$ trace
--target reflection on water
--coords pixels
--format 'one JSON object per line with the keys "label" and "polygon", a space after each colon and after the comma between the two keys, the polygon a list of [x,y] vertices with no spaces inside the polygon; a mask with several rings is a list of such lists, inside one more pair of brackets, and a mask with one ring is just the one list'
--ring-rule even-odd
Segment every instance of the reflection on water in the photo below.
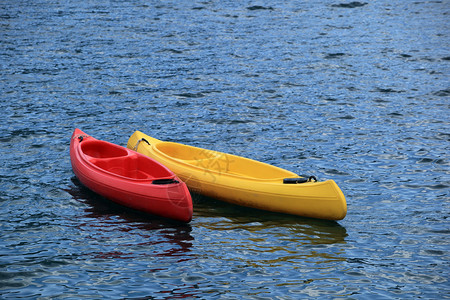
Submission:
{"label": "reflection on water", "polygon": [[[196,213],[198,217],[204,217],[206,221],[201,225],[212,230],[220,230],[221,228],[234,229],[244,229],[250,232],[254,232],[259,234],[262,229],[267,230],[274,235],[285,235],[285,229],[295,235],[304,235],[308,237],[305,243],[320,244],[344,243],[344,240],[347,235],[346,229],[337,222],[333,221],[304,218],[296,216],[277,213],[238,206],[227,203],[197,194],[192,194],[196,205]],[[215,218],[219,222],[214,222]]]}
{"label": "reflection on water", "polygon": [[[345,248],[347,235],[346,229],[337,222],[320,220],[314,220],[287,215],[256,210],[233,205],[198,195],[194,195],[196,215],[193,225],[194,229],[196,252],[200,248],[197,259],[207,264],[204,268],[209,276],[212,276],[217,283],[232,288],[236,286],[236,281],[244,280],[250,294],[262,296],[275,288],[283,295],[288,295],[304,294],[305,290],[310,285],[319,277],[324,281],[334,285],[340,280],[331,274],[341,267],[346,258]],[[214,292],[214,288],[209,291]]]}
{"label": "reflection on water", "polygon": [[[119,263],[124,260],[133,269],[133,260],[149,261],[149,268],[141,277],[151,280],[158,285],[163,285],[167,281],[184,283],[178,292],[175,287],[170,292],[173,297],[193,297],[198,293],[217,295],[221,293],[217,286],[226,286],[235,290],[237,282],[244,280],[246,285],[257,295],[264,294],[272,285],[285,292],[304,294],[306,289],[313,294],[318,292],[310,286],[318,283],[329,282],[334,285],[339,280],[330,275],[346,260],[344,248],[347,236],[346,228],[334,221],[316,220],[240,207],[195,194],[193,196],[196,207],[192,224],[178,224],[144,215],[109,202],[79,185],[77,180],[73,179],[75,186],[68,191],[77,200],[86,205],[83,216],[77,223],[78,233],[87,236],[83,243],[84,255],[95,261]],[[154,261],[159,257],[173,257],[172,264]],[[323,277],[322,281],[316,281],[319,274]],[[94,247],[94,251],[85,250]],[[317,270],[312,272],[312,265]]]}
{"label": "reflection on water", "polygon": [[[234,295],[238,298],[265,296],[296,299],[307,297],[356,297],[360,294],[414,296],[422,295],[417,285],[446,285],[446,276],[440,263],[446,255],[446,241],[429,237],[448,233],[432,212],[427,219],[436,225],[429,228],[420,222],[418,211],[405,213],[406,217],[412,216],[415,220],[409,224],[384,217],[392,206],[378,207],[375,215],[369,215],[368,202],[358,204],[364,197],[353,197],[354,216],[362,215],[349,227],[337,222],[309,219],[240,207],[194,194],[195,214],[191,224],[178,224],[128,210],[102,198],[81,186],[71,172],[67,171],[67,177],[72,178],[64,192],[58,192],[51,204],[63,207],[66,215],[57,215],[55,207],[44,201],[38,212],[24,209],[8,222],[9,229],[15,226],[15,235],[5,236],[3,240],[10,264],[2,264],[8,271],[0,273],[5,289],[21,290],[15,296],[32,298],[38,294],[39,287],[46,286],[44,294],[96,298],[96,292],[105,297],[145,297],[154,294],[170,298]],[[417,240],[428,240],[438,247],[420,246]],[[369,199],[378,202],[381,196],[379,191],[373,191]],[[417,260],[417,256],[428,257],[429,261]],[[385,203],[391,203],[396,199],[384,199]],[[9,205],[5,207],[14,212],[14,206]],[[370,229],[376,225],[376,234]],[[436,271],[431,274],[423,269]]]}
{"label": "reflection on water", "polygon": [[[138,212],[116,204],[92,192],[81,185],[77,179],[73,176],[72,181],[76,186],[66,191],[71,194],[73,198],[88,205],[84,210],[85,214],[77,225],[80,232],[88,232],[95,235],[95,238],[103,238],[107,239],[111,235],[112,231],[117,231],[113,234],[136,234],[145,241],[134,246],[143,247],[154,250],[144,255],[169,256],[181,256],[189,252],[192,245],[193,238],[190,234],[192,230],[190,225],[156,217]],[[122,257],[130,258],[137,252],[133,252],[133,245],[123,244],[122,247],[130,250],[132,252],[126,253],[115,251],[108,253],[99,252],[99,257],[106,258],[118,258]],[[121,239],[112,242],[119,243]]]}

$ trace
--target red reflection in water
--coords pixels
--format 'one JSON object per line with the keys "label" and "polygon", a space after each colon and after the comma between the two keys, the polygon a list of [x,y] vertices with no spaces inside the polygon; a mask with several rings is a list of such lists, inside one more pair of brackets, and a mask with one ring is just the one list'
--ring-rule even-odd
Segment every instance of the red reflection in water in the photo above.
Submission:
{"label": "red reflection in water", "polygon": [[[103,245],[108,248],[113,246],[114,250],[97,252],[93,255],[95,258],[112,259],[125,259],[136,258],[140,256],[180,256],[180,261],[186,261],[190,259],[187,254],[192,246],[192,240],[194,240],[191,234],[192,229],[190,225],[185,223],[181,223],[137,212],[111,202],[83,187],[74,176],[71,181],[77,186],[66,190],[76,200],[89,205],[84,209],[84,213],[79,219],[80,222],[75,225],[80,231],[89,233],[85,239],[95,241],[105,241]],[[108,241],[112,239],[118,239],[126,242],[116,244]],[[117,250],[117,248],[124,249],[134,249],[129,252]],[[135,243],[130,243],[129,239],[137,242]],[[119,232],[127,234],[120,236]]]}

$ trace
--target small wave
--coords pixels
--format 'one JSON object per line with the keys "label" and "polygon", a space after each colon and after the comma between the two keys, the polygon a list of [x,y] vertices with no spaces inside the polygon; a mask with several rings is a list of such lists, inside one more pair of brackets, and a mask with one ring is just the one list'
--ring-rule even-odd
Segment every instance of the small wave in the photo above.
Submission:
{"label": "small wave", "polygon": [[273,10],[273,7],[266,7],[258,5],[254,5],[254,6],[247,7],[248,10]]}
{"label": "small wave", "polygon": [[330,53],[328,54],[323,58],[327,59],[331,59],[347,56],[347,54],[343,53]]}
{"label": "small wave", "polygon": [[445,159],[438,159],[434,162],[437,164],[442,165],[446,165],[447,163]]}
{"label": "small wave", "polygon": [[397,90],[390,88],[376,88],[376,90],[375,91],[383,93],[400,93],[405,92],[401,90]]}
{"label": "small wave", "polygon": [[389,113],[388,116],[395,117],[400,117],[404,115],[398,112],[391,112],[393,113]]}
{"label": "small wave", "polygon": [[420,163],[432,163],[434,160],[435,159],[427,158],[422,158],[417,162]]}
{"label": "small wave", "polygon": [[182,102],[178,101],[175,103],[175,107],[189,106],[188,105],[190,104],[186,102]]}
{"label": "small wave", "polygon": [[163,53],[161,52],[168,52],[176,54],[182,54],[183,52],[183,51],[175,49],[169,48],[165,49],[163,49],[157,52]]}
{"label": "small wave", "polygon": [[326,174],[333,175],[346,175],[344,176],[350,175],[349,173],[335,169],[328,169],[327,171],[326,169]]}
{"label": "small wave", "polygon": [[347,3],[333,4],[332,7],[345,8],[355,8],[364,6],[368,4],[369,3],[363,2],[354,1],[352,2]]}
{"label": "small wave", "polygon": [[450,96],[450,88],[446,88],[448,89],[441,90],[434,93],[432,93],[436,96],[445,97]]}
{"label": "small wave", "polygon": [[200,92],[198,93],[186,93],[176,94],[174,95],[180,97],[185,98],[200,98],[206,96],[202,93]]}

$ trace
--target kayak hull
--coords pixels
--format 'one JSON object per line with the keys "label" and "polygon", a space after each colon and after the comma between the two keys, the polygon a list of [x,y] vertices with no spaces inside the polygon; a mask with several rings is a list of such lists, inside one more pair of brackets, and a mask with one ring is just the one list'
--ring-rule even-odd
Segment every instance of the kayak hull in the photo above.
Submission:
{"label": "kayak hull", "polygon": [[81,183],[89,189],[114,202],[127,207],[146,213],[183,222],[189,222],[192,218],[193,208],[192,199],[186,184],[164,165],[148,157],[123,147],[104,141],[98,140],[86,134],[79,129],[75,129],[71,139],[70,148],[70,156],[73,171]]}
{"label": "kayak hull", "polygon": [[210,197],[238,205],[276,212],[329,220],[340,220],[345,217],[347,210],[346,201],[344,195],[336,183],[332,180],[318,182],[312,181],[296,184],[283,184],[283,178],[299,178],[297,174],[271,165],[238,156],[176,143],[160,141],[137,130],[130,138],[127,145],[128,149],[133,149],[164,164],[185,182],[191,191]]}

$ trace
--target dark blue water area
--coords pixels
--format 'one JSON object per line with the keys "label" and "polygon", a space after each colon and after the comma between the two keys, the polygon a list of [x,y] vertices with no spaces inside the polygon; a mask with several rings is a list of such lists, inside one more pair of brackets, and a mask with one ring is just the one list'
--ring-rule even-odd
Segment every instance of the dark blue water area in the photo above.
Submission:
{"label": "dark blue water area", "polygon": [[[90,298],[163,299],[186,298],[211,299],[336,299],[440,299],[449,297],[450,172],[449,167],[450,1],[196,1],[109,1],[17,0],[0,2],[0,107],[1,111],[0,132],[0,299]],[[195,195],[193,222],[183,225],[130,211],[111,203],[82,187],[72,172],[69,155],[70,136],[76,127],[99,139],[124,145],[136,129],[158,138],[236,154],[262,161],[302,174],[312,174],[322,180],[334,179],[345,193],[349,212],[344,220],[336,222],[317,220],[247,209]]]}

